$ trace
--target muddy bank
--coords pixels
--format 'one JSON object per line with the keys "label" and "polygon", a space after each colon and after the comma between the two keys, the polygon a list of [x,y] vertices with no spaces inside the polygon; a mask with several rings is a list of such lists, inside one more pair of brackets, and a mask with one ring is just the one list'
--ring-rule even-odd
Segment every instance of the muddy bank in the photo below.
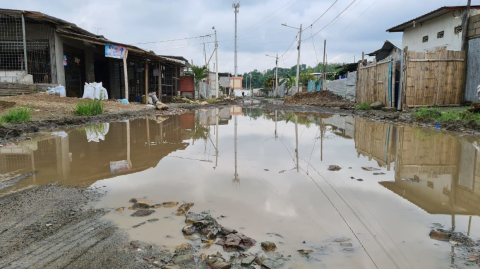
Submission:
{"label": "muddy bank", "polygon": [[111,223],[102,219],[102,216],[106,214],[106,210],[94,210],[90,204],[101,196],[100,192],[78,188],[68,188],[53,184],[43,186],[0,198],[0,262],[0,268],[150,268],[151,264],[144,260],[144,256],[151,256],[159,251],[155,246],[143,246],[144,252],[137,251],[141,243],[133,244],[124,233]]}
{"label": "muddy bank", "polygon": [[335,94],[335,93],[328,91],[320,91],[316,92],[301,92],[289,97],[285,97],[285,105],[308,105],[317,106],[338,107],[351,108],[355,107],[355,103],[346,100],[341,96]]}

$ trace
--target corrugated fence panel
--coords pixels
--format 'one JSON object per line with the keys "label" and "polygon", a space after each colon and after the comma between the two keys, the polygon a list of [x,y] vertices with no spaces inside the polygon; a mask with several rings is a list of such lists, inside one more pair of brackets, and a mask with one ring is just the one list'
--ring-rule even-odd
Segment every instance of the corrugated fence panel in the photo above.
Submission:
{"label": "corrugated fence panel", "polygon": [[473,102],[475,101],[479,101],[479,98],[477,94],[477,88],[480,84],[480,37],[475,39],[469,40],[468,58],[467,65],[467,76],[465,92],[465,100]]}

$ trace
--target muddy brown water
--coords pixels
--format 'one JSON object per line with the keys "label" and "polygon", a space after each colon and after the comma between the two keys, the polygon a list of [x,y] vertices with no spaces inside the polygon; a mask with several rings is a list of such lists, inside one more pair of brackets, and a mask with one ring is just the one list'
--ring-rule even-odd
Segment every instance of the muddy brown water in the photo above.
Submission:
{"label": "muddy brown water", "polygon": [[[463,261],[451,259],[451,243],[432,240],[428,235],[431,227],[438,226],[467,233],[474,239],[480,239],[480,148],[475,137],[459,138],[439,132],[370,121],[349,116],[306,117],[283,111],[269,112],[237,108],[224,108],[198,111],[181,115],[145,118],[41,134],[28,141],[4,145],[0,149],[0,195],[6,195],[24,189],[55,182],[71,186],[88,186],[104,189],[108,193],[96,206],[104,208],[128,207],[130,198],[146,198],[158,203],[173,201],[195,203],[192,212],[209,211],[222,225],[233,228],[257,240],[258,244],[250,252],[260,252],[260,241],[275,241],[280,253],[291,256],[288,268],[449,268],[453,262],[459,268],[467,267]],[[150,217],[142,218],[131,217],[132,210],[113,211],[105,217],[125,229],[133,239],[171,247],[189,242],[181,233],[185,218],[173,215],[176,208],[158,208]],[[300,249],[315,250],[307,259],[296,252]],[[215,245],[202,251],[208,254],[223,250]],[[136,228],[131,227],[151,218],[161,219]],[[340,165],[341,171],[327,171],[330,165]],[[366,171],[361,167],[371,167],[378,171]],[[461,250],[455,250],[460,257]]]}

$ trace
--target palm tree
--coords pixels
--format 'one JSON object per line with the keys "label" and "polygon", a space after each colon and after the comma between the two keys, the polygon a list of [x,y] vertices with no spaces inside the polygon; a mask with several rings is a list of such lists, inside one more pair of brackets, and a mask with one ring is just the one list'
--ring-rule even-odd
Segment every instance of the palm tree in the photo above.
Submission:
{"label": "palm tree", "polygon": [[195,82],[195,86],[197,90],[198,94],[199,99],[200,97],[200,81],[208,77],[207,68],[206,66],[193,66],[192,64],[191,68],[194,76]]}
{"label": "palm tree", "polygon": [[286,77],[288,78],[281,79],[283,80],[279,83],[281,84],[286,83],[286,88],[289,89],[295,85],[296,85],[296,77],[291,76],[288,74],[286,74]]}

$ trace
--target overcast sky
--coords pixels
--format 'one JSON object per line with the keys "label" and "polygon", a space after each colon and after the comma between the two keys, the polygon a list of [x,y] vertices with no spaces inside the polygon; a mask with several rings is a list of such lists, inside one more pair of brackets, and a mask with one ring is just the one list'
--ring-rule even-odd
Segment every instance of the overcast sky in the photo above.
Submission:
{"label": "overcast sky", "polygon": [[[284,56],[279,61],[279,67],[290,67],[296,64],[297,56],[295,44],[291,45],[297,34],[297,30],[281,26],[282,22],[295,27],[304,26],[301,63],[313,66],[322,61],[323,53],[323,41],[327,38],[327,48],[328,62],[352,62],[361,58],[362,51],[371,52],[381,47],[386,39],[401,47],[401,34],[392,34],[385,31],[387,29],[443,6],[465,4],[466,0],[339,0],[321,19],[308,29],[336,0],[242,0],[238,20],[238,73],[248,72],[254,69],[264,70],[275,66],[275,59],[265,56],[265,54]],[[217,29],[219,44],[219,64],[221,72],[234,72],[234,11],[231,0],[129,0],[84,0],[80,1],[62,0],[0,0],[1,8],[6,8],[39,11],[74,23],[78,26],[92,32],[98,32],[110,40],[136,45],[163,55],[176,55],[183,56],[196,65],[204,64],[203,41],[207,42],[206,46],[207,62],[214,49],[212,25]],[[189,39],[172,42],[145,43],[208,35],[212,33],[212,37]],[[480,4],[480,0],[473,0],[471,4]],[[354,1],[344,13],[334,19]],[[213,70],[214,57],[210,63]]]}

